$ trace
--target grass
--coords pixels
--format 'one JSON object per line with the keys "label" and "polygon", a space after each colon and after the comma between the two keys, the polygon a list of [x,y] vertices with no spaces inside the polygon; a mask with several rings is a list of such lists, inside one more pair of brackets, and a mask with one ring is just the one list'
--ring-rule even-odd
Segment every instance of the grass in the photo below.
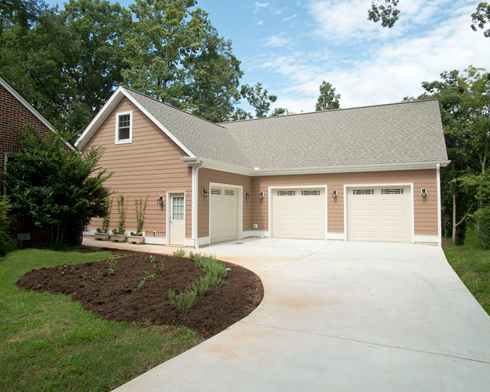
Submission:
{"label": "grass", "polygon": [[443,248],[446,256],[452,267],[459,276],[466,286],[488,314],[490,315],[490,250],[481,250],[468,245],[462,246],[448,245]]}
{"label": "grass", "polygon": [[189,349],[204,340],[191,330],[183,327],[139,326],[129,323],[107,321],[83,309],[80,303],[74,301],[68,296],[19,290],[14,284],[24,273],[32,269],[62,265],[68,265],[111,258],[110,252],[79,253],[75,252],[58,252],[46,250],[29,249],[15,252],[0,260],[0,391],[78,391],[82,390],[105,391],[113,389],[155,366]]}

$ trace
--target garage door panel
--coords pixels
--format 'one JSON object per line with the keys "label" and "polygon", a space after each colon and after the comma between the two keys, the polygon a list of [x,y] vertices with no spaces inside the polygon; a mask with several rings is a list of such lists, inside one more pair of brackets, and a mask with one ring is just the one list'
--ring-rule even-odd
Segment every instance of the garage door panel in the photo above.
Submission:
{"label": "garage door panel", "polygon": [[324,189],[314,189],[272,190],[272,236],[275,238],[317,239],[323,239],[325,236],[325,200]]}
{"label": "garage door panel", "polygon": [[349,189],[347,193],[347,240],[362,241],[411,242],[411,196],[410,187],[389,186],[387,187],[367,187],[363,188]]}
{"label": "garage door panel", "polygon": [[238,238],[238,192],[236,188],[232,188],[213,186],[211,187],[210,214],[210,222],[211,228],[210,235],[212,243],[234,240]]}

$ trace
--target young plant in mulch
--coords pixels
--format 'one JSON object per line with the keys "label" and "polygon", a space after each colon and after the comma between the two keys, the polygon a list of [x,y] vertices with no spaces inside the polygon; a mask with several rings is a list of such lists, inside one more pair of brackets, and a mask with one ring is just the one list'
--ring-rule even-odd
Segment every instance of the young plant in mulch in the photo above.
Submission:
{"label": "young plant in mulch", "polygon": [[60,269],[62,275],[68,275],[73,273],[75,269],[75,267],[73,266],[69,266],[66,264],[58,266],[60,267],[57,268]]}
{"label": "young plant in mulch", "polygon": [[184,257],[186,254],[186,250],[182,248],[181,249],[174,251],[173,250],[172,256],[177,258],[180,257]]}
{"label": "young plant in mulch", "polygon": [[106,263],[108,270],[109,275],[115,275],[117,265],[118,261],[118,260],[113,259],[110,259],[106,260]]}
{"label": "young plant in mulch", "polygon": [[201,277],[183,290],[177,293],[173,290],[169,289],[169,298],[172,305],[175,309],[180,310],[190,309],[195,303],[196,297],[202,297],[205,295],[209,288],[217,286],[227,275],[227,270],[223,264],[217,260],[214,255],[209,255],[190,252],[190,259],[195,262],[198,267],[206,273],[206,277]]}
{"label": "young plant in mulch", "polygon": [[105,202],[107,206],[108,211],[107,215],[103,217],[102,222],[102,227],[96,229],[97,233],[106,233],[108,232],[110,215],[112,209],[113,199],[109,197],[105,198]]}
{"label": "young plant in mulch", "polygon": [[164,262],[157,263],[157,262],[154,255],[150,255],[150,262],[153,266],[153,267],[157,269],[157,270],[160,275],[163,271],[164,267]]}
{"label": "young plant in mulch", "polygon": [[136,198],[135,201],[136,220],[137,224],[136,232],[131,232],[132,237],[133,236],[142,236],[142,229],[144,222],[145,213],[149,196],[149,194],[145,199],[145,200]]}
{"label": "young plant in mulch", "polygon": [[153,274],[150,275],[149,272],[145,271],[143,271],[144,273],[144,275],[137,286],[138,289],[142,289],[144,285],[147,281],[151,281],[155,280],[155,275]]}

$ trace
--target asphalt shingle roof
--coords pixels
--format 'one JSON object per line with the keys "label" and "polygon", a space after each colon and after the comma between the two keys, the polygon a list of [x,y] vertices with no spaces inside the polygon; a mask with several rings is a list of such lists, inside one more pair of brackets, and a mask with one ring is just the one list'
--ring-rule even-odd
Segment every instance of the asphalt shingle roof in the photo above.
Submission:
{"label": "asphalt shingle roof", "polygon": [[125,88],[126,92],[128,93],[137,101],[193,153],[197,156],[246,167],[251,167],[251,163],[246,157],[227,130],[222,126],[212,123],[166,104],[165,104],[129,89]]}
{"label": "asphalt shingle roof", "polygon": [[262,169],[299,168],[402,163],[447,161],[446,149],[439,109],[438,100],[425,100],[412,102],[338,110],[226,123],[221,124],[230,132],[237,144],[253,165]]}
{"label": "asphalt shingle roof", "polygon": [[192,152],[197,156],[248,168],[257,167],[268,170],[294,168],[305,168],[425,162],[447,162],[447,156],[439,109],[438,100],[427,100],[302,114],[214,124],[126,88],[125,90],[135,99]]}

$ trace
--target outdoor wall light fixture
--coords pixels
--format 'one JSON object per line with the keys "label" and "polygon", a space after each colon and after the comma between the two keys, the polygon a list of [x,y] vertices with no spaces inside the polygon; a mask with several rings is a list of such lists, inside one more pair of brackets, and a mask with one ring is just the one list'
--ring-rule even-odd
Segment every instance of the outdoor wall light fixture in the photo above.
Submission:
{"label": "outdoor wall light fixture", "polygon": [[264,192],[260,192],[259,195],[259,199],[263,199],[264,197]]}
{"label": "outdoor wall light fixture", "polygon": [[245,198],[248,199],[250,198],[250,196],[248,192],[245,193]]}
{"label": "outdoor wall light fixture", "polygon": [[421,188],[421,191],[422,197],[426,197],[427,195],[427,189],[425,188]]}
{"label": "outdoor wall light fixture", "polygon": [[209,196],[209,192],[204,188],[202,190],[202,194],[204,197],[208,197]]}
{"label": "outdoor wall light fixture", "polygon": [[157,200],[157,205],[163,205],[164,201],[164,196],[162,195],[160,195]]}
{"label": "outdoor wall light fixture", "polygon": [[335,198],[337,197],[337,192],[338,191],[334,190],[332,192],[332,197]]}

